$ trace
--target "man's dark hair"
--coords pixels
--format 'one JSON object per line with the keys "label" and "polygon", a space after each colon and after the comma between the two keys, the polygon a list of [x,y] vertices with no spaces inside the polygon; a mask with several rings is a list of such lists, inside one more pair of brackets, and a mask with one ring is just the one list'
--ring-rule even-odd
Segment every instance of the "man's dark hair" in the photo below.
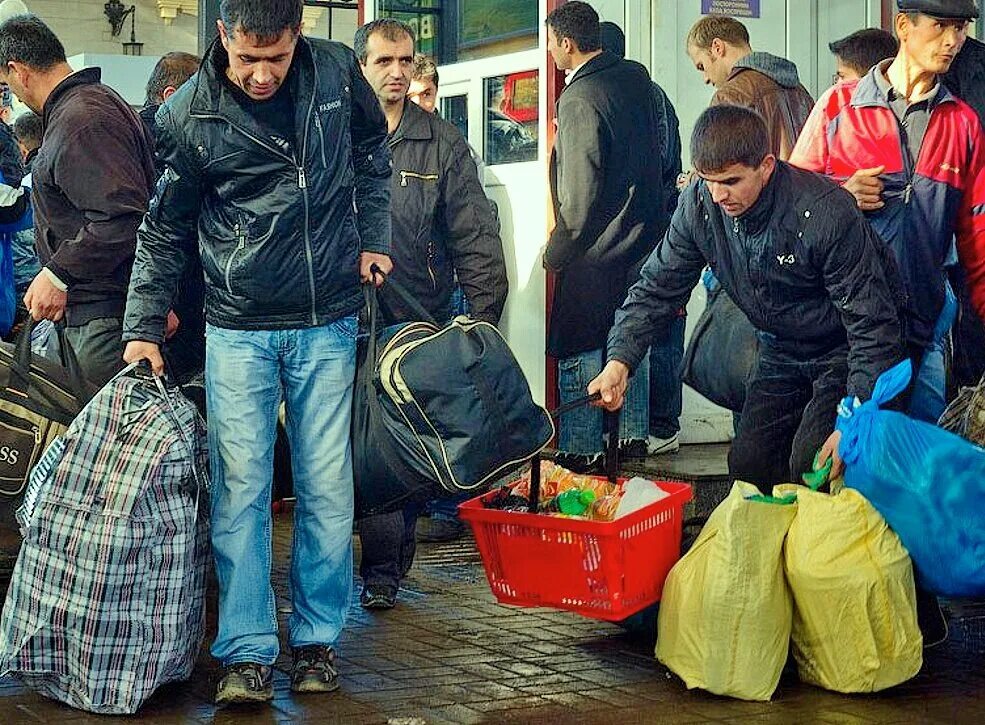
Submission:
{"label": "man's dark hair", "polygon": [[353,49],[360,63],[365,65],[368,55],[368,42],[371,35],[378,33],[385,39],[392,42],[400,41],[404,36],[409,36],[412,42],[416,42],[416,36],[412,27],[407,24],[392,18],[379,18],[358,28],[354,36]]}
{"label": "man's dark hair", "polygon": [[601,49],[600,28],[599,17],[596,11],[586,3],[576,0],[565,3],[550,13],[546,20],[547,26],[552,29],[556,37],[559,41],[565,38],[571,39],[582,53],[592,52]]}
{"label": "man's dark hair", "polygon": [[66,62],[64,46],[54,33],[41,19],[33,14],[13,16],[0,24],[0,67],[7,68],[9,62],[18,62],[37,70],[46,71],[61,63]]}
{"label": "man's dark hair", "polygon": [[616,55],[621,58],[625,58],[625,36],[621,28],[615,23],[608,21],[600,22],[600,44],[602,50]]}
{"label": "man's dark hair", "polygon": [[171,52],[161,57],[155,66],[149,79],[146,89],[146,105],[162,103],[164,91],[169,87],[178,88],[182,85],[198,70],[200,59],[195,55],[183,52]]}
{"label": "man's dark hair", "polygon": [[220,17],[228,33],[240,32],[246,35],[255,37],[263,41],[275,41],[281,37],[285,30],[299,30],[302,20],[303,0],[222,0],[220,7]]}
{"label": "man's dark hair", "polygon": [[829,43],[829,50],[840,59],[843,64],[853,69],[860,75],[865,75],[874,65],[887,58],[894,57],[898,51],[898,42],[892,34],[882,29],[866,28],[855,32],[843,38]]}
{"label": "man's dark hair", "polygon": [[707,108],[697,120],[692,134],[690,147],[692,164],[699,173],[713,173],[736,164],[754,168],[760,165],[769,152],[769,139],[766,124],[760,115],[749,108],[731,105],[720,105]]}
{"label": "man's dark hair", "polygon": [[42,118],[33,112],[28,111],[15,118],[13,125],[13,133],[17,140],[29,151],[36,149],[41,145],[43,134]]}

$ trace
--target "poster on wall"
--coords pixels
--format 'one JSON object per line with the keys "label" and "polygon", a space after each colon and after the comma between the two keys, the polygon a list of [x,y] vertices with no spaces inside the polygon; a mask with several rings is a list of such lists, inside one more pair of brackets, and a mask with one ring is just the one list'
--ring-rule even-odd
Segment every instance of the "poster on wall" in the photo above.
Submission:
{"label": "poster on wall", "polygon": [[735,17],[760,18],[760,0],[702,0],[702,6],[701,10],[702,14],[708,14],[715,13]]}

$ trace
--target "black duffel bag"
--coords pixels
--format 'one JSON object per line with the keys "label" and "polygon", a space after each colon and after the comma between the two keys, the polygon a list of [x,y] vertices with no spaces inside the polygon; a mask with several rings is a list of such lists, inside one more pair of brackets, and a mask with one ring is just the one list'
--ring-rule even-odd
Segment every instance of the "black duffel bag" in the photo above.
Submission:
{"label": "black duffel bag", "polygon": [[756,330],[743,312],[735,304],[720,286],[708,293],[708,302],[693,331],[682,362],[682,381],[715,404],[738,413],[744,405],[747,385],[751,377],[758,355],[758,340]]}
{"label": "black duffel bag", "polygon": [[405,290],[389,279],[385,285],[422,319],[403,326],[379,347],[377,336],[378,289],[371,285],[364,286],[370,335],[360,353],[353,403],[352,442],[357,518],[396,510],[410,502],[480,491],[545,448],[556,433],[548,412],[533,401],[528,382],[508,345],[494,325],[460,317],[441,328]]}
{"label": "black duffel bag", "polygon": [[62,365],[31,353],[31,337],[35,324],[29,318],[15,344],[0,342],[0,594],[4,588],[20,548],[20,536],[15,517],[32,469],[51,441],[63,433],[81,409],[96,392],[96,388],[84,379],[71,346],[58,328]]}

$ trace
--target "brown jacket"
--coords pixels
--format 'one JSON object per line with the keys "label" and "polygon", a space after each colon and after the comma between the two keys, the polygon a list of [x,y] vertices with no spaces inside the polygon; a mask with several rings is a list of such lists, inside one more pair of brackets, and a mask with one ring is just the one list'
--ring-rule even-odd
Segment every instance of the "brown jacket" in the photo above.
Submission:
{"label": "brown jacket", "polygon": [[787,160],[791,154],[797,139],[814,105],[812,97],[799,81],[796,66],[788,60],[764,52],[753,52],[737,62],[724,86],[715,93],[711,105],[733,104],[748,107],[758,112],[765,120],[769,134],[771,151],[781,160]]}

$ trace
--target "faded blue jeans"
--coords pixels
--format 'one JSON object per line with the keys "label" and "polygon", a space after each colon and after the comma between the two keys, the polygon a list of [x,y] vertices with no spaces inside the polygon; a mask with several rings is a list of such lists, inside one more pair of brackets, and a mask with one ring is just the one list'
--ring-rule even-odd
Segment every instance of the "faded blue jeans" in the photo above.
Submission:
{"label": "faded blue jeans", "polygon": [[680,315],[671,323],[667,337],[661,340],[655,340],[650,348],[649,411],[649,433],[657,438],[668,439],[679,433],[682,408],[682,392],[681,367],[683,358],[686,317]]}
{"label": "faded blue jeans", "polygon": [[353,481],[350,442],[350,423],[355,365],[357,322],[354,315],[321,327],[272,331],[234,330],[207,326],[206,385],[211,472],[214,488],[212,502],[212,541],[219,587],[218,633],[211,652],[224,665],[249,661],[270,666],[278,655],[278,623],[271,581],[271,488],[278,409],[283,397],[296,497],[290,578],[294,609],[288,624],[290,646],[337,643],[352,594],[352,559]]}
{"label": "faded blue jeans", "polygon": [[908,414],[915,419],[936,424],[946,408],[947,361],[946,351],[950,338],[950,332],[958,313],[958,301],[951,287],[947,284],[945,301],[935,327],[933,340],[925,352],[914,378],[913,389]]}
{"label": "faded blue jeans", "polygon": [[[565,453],[592,456],[604,451],[602,409],[594,406],[584,406],[561,416],[559,422],[558,449]],[[619,441],[638,440],[646,441],[648,437],[649,419],[648,405],[650,364],[648,355],[643,358],[630,379],[625,401],[620,413]],[[605,351],[598,349],[558,360],[558,383],[561,403],[564,404],[587,395],[587,385],[602,371]]]}

